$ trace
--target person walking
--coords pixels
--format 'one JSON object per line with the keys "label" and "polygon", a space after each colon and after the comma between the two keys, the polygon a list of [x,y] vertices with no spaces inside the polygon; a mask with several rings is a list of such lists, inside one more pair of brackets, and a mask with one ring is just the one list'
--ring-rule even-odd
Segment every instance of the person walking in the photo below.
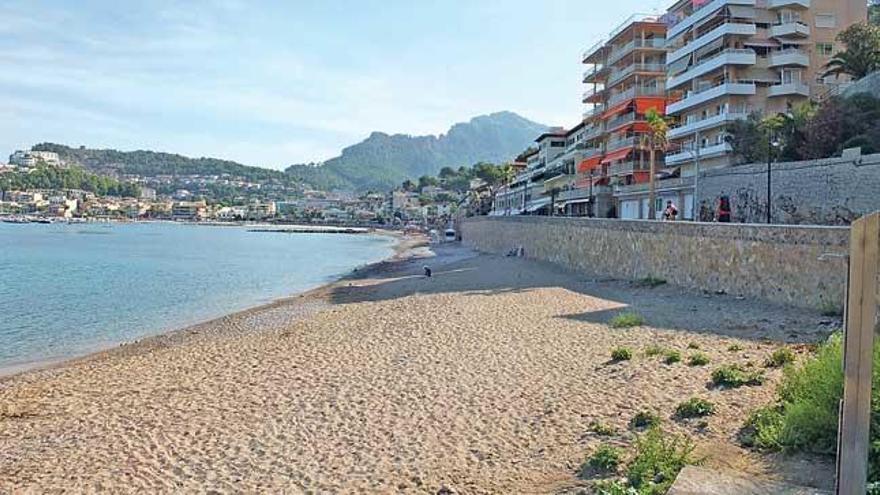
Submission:
{"label": "person walking", "polygon": [[717,213],[716,218],[718,222],[723,223],[731,223],[731,211],[729,198],[726,196],[721,196],[719,200]]}
{"label": "person walking", "polygon": [[668,200],[663,215],[664,219],[668,221],[675,221],[678,214],[678,210],[671,200]]}

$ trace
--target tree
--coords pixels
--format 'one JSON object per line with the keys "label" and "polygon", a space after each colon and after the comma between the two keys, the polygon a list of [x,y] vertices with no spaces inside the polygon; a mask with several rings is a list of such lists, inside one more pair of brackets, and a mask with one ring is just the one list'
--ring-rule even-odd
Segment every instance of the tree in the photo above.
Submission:
{"label": "tree", "polygon": [[838,34],[837,39],[846,46],[846,49],[835,54],[833,58],[826,64],[823,76],[846,74],[857,80],[875,71],[880,70],[880,26],[866,23],[859,23],[850,26]]}
{"label": "tree", "polygon": [[656,162],[656,151],[660,150],[665,151],[668,147],[668,138],[667,136],[669,128],[666,119],[654,108],[650,108],[646,113],[646,120],[649,127],[649,132],[642,139],[642,146],[648,148],[650,155],[649,200],[649,219],[656,219],[655,190]]}
{"label": "tree", "polygon": [[402,182],[401,187],[404,191],[411,192],[415,190],[416,189],[416,185],[412,180],[408,179],[406,179],[406,180]]}
{"label": "tree", "polygon": [[437,186],[439,182],[437,178],[430,176],[424,175],[419,178],[418,185],[419,189],[429,186]]}
{"label": "tree", "polygon": [[868,7],[868,22],[873,25],[880,25],[880,0],[870,0]]}

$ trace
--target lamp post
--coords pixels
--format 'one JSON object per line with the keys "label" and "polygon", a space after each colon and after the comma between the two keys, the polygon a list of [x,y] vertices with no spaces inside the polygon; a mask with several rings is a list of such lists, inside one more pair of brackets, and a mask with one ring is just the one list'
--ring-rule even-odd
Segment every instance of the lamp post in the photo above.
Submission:
{"label": "lamp post", "polygon": [[594,170],[590,169],[589,178],[589,190],[588,213],[588,217],[591,218],[594,216],[593,192],[593,171]]}
{"label": "lamp post", "polygon": [[767,224],[772,224],[772,210],[771,206],[772,198],[772,179],[771,166],[774,148],[780,145],[778,141],[774,139],[772,133],[768,133],[768,147],[767,170],[767,203],[766,220]]}

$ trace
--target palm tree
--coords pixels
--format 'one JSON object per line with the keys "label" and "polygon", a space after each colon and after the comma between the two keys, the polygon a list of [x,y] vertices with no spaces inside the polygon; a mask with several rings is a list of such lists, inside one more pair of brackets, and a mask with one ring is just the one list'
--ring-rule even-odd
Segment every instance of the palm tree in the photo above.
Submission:
{"label": "palm tree", "polygon": [[823,76],[837,76],[841,74],[846,74],[857,80],[862,78],[875,71],[880,70],[880,26],[860,22],[849,27],[838,34],[837,39],[845,45],[846,49],[835,54],[833,58],[826,64]]}
{"label": "palm tree", "polygon": [[667,135],[669,128],[666,119],[654,108],[650,108],[646,113],[646,118],[649,128],[649,132],[642,137],[642,147],[649,149],[650,163],[649,192],[649,219],[655,219],[656,215],[655,195],[656,157],[656,151],[660,150],[665,151],[668,147],[668,140]]}

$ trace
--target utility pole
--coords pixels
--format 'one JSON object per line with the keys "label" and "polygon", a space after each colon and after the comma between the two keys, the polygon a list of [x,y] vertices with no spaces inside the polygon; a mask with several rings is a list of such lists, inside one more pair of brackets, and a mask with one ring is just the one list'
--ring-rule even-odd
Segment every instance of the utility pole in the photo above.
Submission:
{"label": "utility pole", "polygon": [[649,167],[650,171],[649,184],[649,219],[656,220],[655,193],[655,177],[656,173],[655,154],[653,143],[649,142],[649,155],[650,163]]}
{"label": "utility pole", "polygon": [[768,132],[768,146],[767,169],[767,205],[766,218],[767,224],[772,224],[771,201],[772,196],[771,189],[771,168],[773,145],[773,138],[772,133]]}
{"label": "utility pole", "polygon": [[590,218],[594,217],[593,191],[593,171],[594,170],[590,169],[589,178],[589,190],[588,213],[588,217]]}

